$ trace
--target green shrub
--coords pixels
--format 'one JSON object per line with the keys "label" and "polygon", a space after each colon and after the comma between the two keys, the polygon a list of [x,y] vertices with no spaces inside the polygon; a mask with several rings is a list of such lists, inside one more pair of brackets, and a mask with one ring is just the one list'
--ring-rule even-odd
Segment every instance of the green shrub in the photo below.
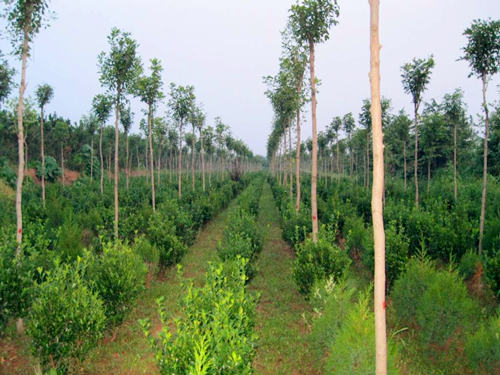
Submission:
{"label": "green shrub", "polygon": [[412,327],[415,331],[420,349],[425,354],[427,359],[442,366],[453,366],[453,362],[460,356],[460,350],[465,334],[474,328],[480,314],[479,307],[468,295],[467,288],[456,270],[436,270],[433,263],[427,260],[414,258],[410,260],[405,271],[395,283],[393,289],[392,298],[397,317],[402,324]]}
{"label": "green shrub", "polygon": [[29,316],[27,333],[31,338],[32,349],[35,356],[39,358],[43,369],[46,370],[51,367],[55,367],[59,373],[66,373],[75,360],[81,361],[94,346],[102,335],[105,323],[105,317],[102,302],[96,293],[91,291],[82,278],[78,268],[82,266],[59,265],[48,276],[47,280],[40,284],[36,289],[37,296],[32,306]]}
{"label": "green shrub", "polygon": [[[52,157],[50,156],[46,156],[45,161],[45,180],[50,182],[54,182],[57,178],[58,177],[62,175],[62,172],[58,165],[56,160]],[[41,163],[38,163],[37,166],[37,172],[36,170],[37,177],[41,179],[42,175],[42,167]]]}
{"label": "green shrub", "polygon": [[488,284],[498,299],[500,300],[500,271],[499,273],[500,267],[500,250],[497,250],[495,253],[486,257],[485,266],[485,277]]}
{"label": "green shrub", "polygon": [[[241,209],[236,209],[231,215],[228,220],[224,236],[231,236],[237,233],[242,237],[250,239],[252,247],[254,253],[260,252],[262,248],[263,242],[262,234],[257,224],[254,216]],[[223,238],[223,243],[225,240]]]}
{"label": "green shrub", "polygon": [[224,241],[217,244],[217,251],[219,258],[223,261],[228,261],[236,259],[239,256],[248,260],[245,267],[245,273],[250,280],[255,275],[255,269],[252,264],[255,253],[252,244],[252,240],[246,236],[245,236],[240,233],[235,233],[226,231],[224,235]]}
{"label": "green shrub", "polygon": [[139,293],[144,287],[145,277],[147,270],[141,258],[136,254],[132,250],[129,246],[120,242],[113,243],[103,243],[103,254],[96,256],[87,253],[86,256],[88,263],[86,275],[90,288],[99,295],[103,302],[104,310],[108,321],[112,324],[117,324],[121,322],[132,306],[132,303]]}
{"label": "green shrub", "polygon": [[340,278],[348,268],[351,261],[347,254],[334,244],[334,240],[335,236],[333,232],[328,232],[323,229],[319,234],[317,243],[314,243],[312,239],[307,239],[305,243],[301,245],[297,248],[297,256],[294,263],[293,276],[301,293],[308,295],[312,287],[315,282],[331,276],[336,280]]}
{"label": "green shrub", "polygon": [[254,318],[256,299],[246,293],[245,284],[247,279],[244,272],[246,260],[240,258],[227,264],[210,265],[204,287],[197,288],[190,284],[182,303],[182,319],[175,319],[175,329],[170,328],[166,310],[161,299],[158,303],[162,329],[156,338],[152,335],[150,322],[146,320],[140,321],[144,333],[153,350],[161,374],[205,374],[209,375],[222,374],[236,375],[253,373],[252,362],[255,352]]}
{"label": "green shrub", "polygon": [[58,228],[57,235],[57,241],[56,246],[59,254],[63,261],[74,261],[77,257],[82,255],[83,248],[82,235],[82,230],[73,220],[69,219],[70,220],[66,220],[62,226]]}
{"label": "green shrub", "polygon": [[157,211],[156,213],[151,216],[148,222],[149,227],[148,229],[148,233],[151,243],[157,247],[160,254],[160,267],[166,267],[178,263],[187,251],[187,247],[179,239],[176,234],[176,227],[174,223]]}
{"label": "green shrub", "polygon": [[468,250],[462,257],[460,261],[459,268],[458,268],[461,275],[467,280],[471,278],[478,271],[478,267],[481,267],[482,261],[481,263],[481,258],[477,253],[477,252],[473,250]]}
{"label": "green shrub", "polygon": [[370,249],[373,249],[373,237],[371,229],[366,228],[363,217],[357,216],[349,216],[345,219],[344,230],[344,235],[346,238],[346,249],[354,256],[358,255],[361,256]]}
{"label": "green shrub", "polygon": [[[359,302],[350,309],[341,325],[332,345],[331,345],[326,363],[326,369],[328,374],[348,375],[366,375],[375,373],[375,336],[374,315],[370,308],[370,293],[367,292],[360,295]],[[397,356],[397,349],[389,338],[387,352],[387,373],[393,375],[400,373],[396,368]]]}
{"label": "green shrub", "polygon": [[4,180],[10,187],[15,187],[17,178],[17,176],[15,172],[10,166],[8,162],[8,158],[0,157],[0,179]]}
{"label": "green shrub", "polygon": [[496,374],[500,373],[500,315],[497,315],[481,325],[479,329],[467,337],[465,348],[465,353],[469,363],[469,367],[477,373],[480,371],[486,374]]}
{"label": "green shrub", "polygon": [[146,236],[142,235],[137,237],[136,236],[133,248],[133,252],[139,256],[148,267],[148,268],[151,273],[155,273],[158,269],[160,256],[158,249],[153,245],[151,243]]}
{"label": "green shrub", "polygon": [[[386,247],[386,255],[385,259],[386,265],[386,274],[387,286],[390,287],[397,278],[408,260],[409,240],[405,234],[403,226],[397,224],[393,221],[388,224],[385,229]],[[362,255],[363,261],[373,274],[374,270],[374,251],[373,242],[370,240],[370,244]],[[372,236],[372,231],[368,233]]]}

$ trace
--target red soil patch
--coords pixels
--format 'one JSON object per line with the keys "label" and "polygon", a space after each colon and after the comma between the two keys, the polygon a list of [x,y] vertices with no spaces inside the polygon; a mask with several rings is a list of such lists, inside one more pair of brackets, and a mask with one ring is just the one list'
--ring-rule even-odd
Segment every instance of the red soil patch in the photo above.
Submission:
{"label": "red soil patch", "polygon": [[[65,184],[71,185],[73,183],[80,177],[80,173],[76,171],[65,169],[64,174],[65,180]],[[32,168],[29,168],[24,171],[25,176],[29,176],[37,185],[41,185],[41,180],[37,177],[36,173],[36,169]],[[62,182],[62,178],[60,176],[57,181]]]}

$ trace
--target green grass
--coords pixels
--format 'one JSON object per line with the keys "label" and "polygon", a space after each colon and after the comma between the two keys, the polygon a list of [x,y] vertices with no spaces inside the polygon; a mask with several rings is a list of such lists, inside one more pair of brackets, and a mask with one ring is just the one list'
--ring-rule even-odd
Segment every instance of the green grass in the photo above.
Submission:
{"label": "green grass", "polygon": [[283,241],[279,215],[273,199],[270,188],[267,183],[263,189],[260,205],[258,223],[263,227],[266,234],[263,249],[256,263],[258,272],[250,285],[250,289],[258,291],[261,295],[260,303],[257,308],[256,322],[257,332],[259,336],[257,352],[254,365],[257,374],[313,374],[317,373],[307,339],[308,327],[304,318],[309,316],[311,312],[308,304],[299,293],[292,277],[292,272],[294,256],[293,250]]}

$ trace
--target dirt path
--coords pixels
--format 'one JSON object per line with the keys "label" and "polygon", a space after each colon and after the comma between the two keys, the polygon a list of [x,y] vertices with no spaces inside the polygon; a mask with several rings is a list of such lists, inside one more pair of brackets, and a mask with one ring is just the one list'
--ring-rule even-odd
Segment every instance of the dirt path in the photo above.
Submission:
{"label": "dirt path", "polygon": [[298,292],[292,277],[292,271],[294,255],[292,250],[282,238],[279,214],[275,205],[269,185],[265,184],[261,198],[258,222],[262,225],[266,235],[263,249],[257,261],[258,272],[251,284],[250,289],[260,291],[261,299],[257,309],[257,332],[259,336],[259,344],[254,365],[257,374],[315,374],[306,336],[308,330],[302,314],[310,314],[310,308],[304,299]]}

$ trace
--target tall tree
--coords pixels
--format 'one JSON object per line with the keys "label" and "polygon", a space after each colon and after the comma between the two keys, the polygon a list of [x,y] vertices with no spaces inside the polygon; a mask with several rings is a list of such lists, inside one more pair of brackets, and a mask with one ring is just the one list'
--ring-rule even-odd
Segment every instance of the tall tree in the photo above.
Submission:
{"label": "tall tree", "polygon": [[342,123],[342,127],[346,134],[347,134],[347,138],[349,149],[349,175],[352,176],[353,172],[354,165],[354,161],[352,143],[352,136],[355,126],[355,122],[353,114],[350,112],[343,116]]}
{"label": "tall tree", "polygon": [[119,134],[120,110],[124,102],[126,94],[133,93],[137,79],[142,70],[141,63],[137,55],[137,42],[131,38],[129,33],[123,32],[114,27],[108,37],[109,48],[108,54],[104,51],[99,54],[98,59],[101,85],[107,88],[109,94],[113,101],[115,112],[115,149],[114,172],[114,236],[118,239],[119,203],[118,196],[119,174]]}
{"label": "tall tree", "polygon": [[458,127],[459,123],[463,121],[465,114],[463,99],[463,91],[460,89],[456,89],[453,93],[445,95],[442,105],[445,117],[447,122],[449,122],[449,126],[452,128],[453,138],[453,166],[454,188],[454,195],[456,201],[458,198],[457,171],[457,135]]}
{"label": "tall tree", "polygon": [[16,189],[16,217],[17,221],[16,238],[18,245],[16,253],[18,257],[21,255],[21,249],[23,225],[22,220],[22,189],[24,177],[24,140],[23,117],[24,94],[26,87],[26,73],[27,61],[30,50],[30,45],[34,38],[45,25],[47,20],[48,6],[48,0],[9,0],[7,3],[8,7],[7,12],[8,29],[10,33],[12,45],[16,53],[21,59],[21,80],[19,88],[19,98],[17,108],[17,127],[18,149],[18,171]]}
{"label": "tall tree", "polygon": [[324,42],[329,39],[329,31],[331,26],[338,23],[337,18],[339,14],[339,8],[336,0],[303,0],[301,3],[297,3],[291,7],[290,19],[294,35],[299,43],[308,43],[309,47],[310,82],[311,92],[312,132],[313,139],[312,162],[311,195],[311,201],[313,241],[317,243],[318,231],[317,204],[317,138],[316,103],[315,53],[315,44]]}
{"label": "tall tree", "polygon": [[384,151],[382,121],[382,109],[380,93],[380,57],[379,24],[379,0],[370,0],[370,60],[371,114],[373,149],[373,180],[371,206],[374,236],[375,267],[374,282],[375,339],[376,343],[376,375],[387,375],[387,352],[386,319],[385,311],[386,307],[385,296],[385,236],[383,216],[384,172]]}
{"label": "tall tree", "polygon": [[100,176],[100,191],[102,195],[103,193],[104,166],[103,157],[102,145],[103,137],[103,130],[105,123],[108,119],[111,112],[112,102],[109,96],[103,94],[99,94],[94,97],[92,103],[92,110],[98,121],[100,129],[99,134],[99,147],[100,167],[101,171]]}
{"label": "tall tree", "polygon": [[42,198],[43,208],[45,209],[46,205],[45,192],[45,161],[44,138],[44,110],[45,106],[49,103],[53,96],[53,89],[49,84],[44,84],[37,87],[36,93],[36,99],[40,109],[40,131],[41,139],[40,137],[41,155],[41,166],[42,172],[41,176],[42,192]]}
{"label": "tall tree", "polygon": [[422,95],[430,81],[430,77],[432,69],[434,66],[434,60],[432,56],[426,59],[422,59],[414,58],[413,61],[402,66],[402,82],[405,93],[410,94],[412,97],[414,108],[414,125],[415,139],[414,162],[415,197],[415,201],[417,208],[419,205],[418,167],[418,138],[419,134],[418,129],[418,112],[422,99]]}
{"label": "tall tree", "polygon": [[126,159],[125,161],[126,183],[126,188],[128,191],[129,185],[130,172],[129,155],[129,141],[128,136],[133,120],[134,113],[131,110],[130,106],[121,109],[120,121],[124,130],[125,136]]}
{"label": "tall tree", "polygon": [[489,116],[488,105],[486,97],[488,79],[499,71],[500,67],[500,20],[476,20],[463,32],[467,39],[467,45],[463,48],[464,54],[461,59],[468,61],[471,71],[470,76],[475,75],[482,80],[483,108],[485,115],[485,129],[483,159],[483,183],[480,220],[480,227],[478,251],[481,255],[482,250],[486,205],[487,187],[488,149],[489,127]]}
{"label": "tall tree", "polygon": [[150,67],[151,75],[142,77],[137,81],[137,93],[140,98],[148,107],[148,130],[150,161],[150,173],[152,192],[152,203],[153,211],[155,211],[155,194],[154,173],[153,130],[154,112],[159,101],[164,97],[162,91],[161,91],[163,83],[161,78],[162,68],[160,60],[153,58],[150,62]]}
{"label": "tall tree", "polygon": [[180,198],[182,195],[182,142],[183,138],[182,134],[182,130],[185,123],[193,109],[195,98],[193,86],[178,86],[171,82],[170,89],[170,94],[169,105],[171,109],[174,120],[177,121],[179,129],[179,135],[178,142],[179,140],[178,153],[178,194]]}

